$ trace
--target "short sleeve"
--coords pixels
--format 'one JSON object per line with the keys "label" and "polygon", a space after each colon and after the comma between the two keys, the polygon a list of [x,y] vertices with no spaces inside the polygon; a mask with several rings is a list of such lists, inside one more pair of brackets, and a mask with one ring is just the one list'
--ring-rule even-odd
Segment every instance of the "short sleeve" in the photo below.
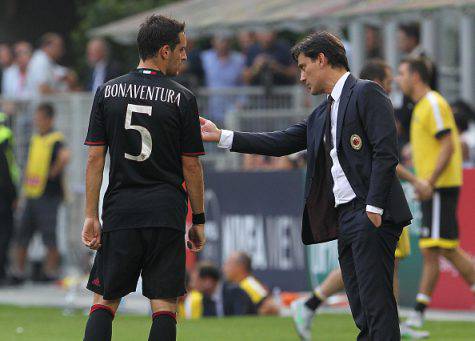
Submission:
{"label": "short sleeve", "polygon": [[441,138],[448,133],[450,133],[451,129],[450,118],[451,112],[449,108],[447,108],[434,97],[429,97],[430,109],[427,114],[426,121],[431,135],[437,138]]}
{"label": "short sleeve", "polygon": [[196,99],[193,95],[191,98],[187,99],[181,103],[180,112],[182,117],[181,138],[181,147],[182,155],[187,156],[197,156],[205,154],[202,140],[201,136],[201,132],[199,118],[199,114]]}
{"label": "short sleeve", "polygon": [[106,145],[107,143],[105,125],[103,113],[102,98],[102,87],[99,87],[96,92],[90,116],[89,126],[86,139],[84,144],[86,145],[93,146]]}

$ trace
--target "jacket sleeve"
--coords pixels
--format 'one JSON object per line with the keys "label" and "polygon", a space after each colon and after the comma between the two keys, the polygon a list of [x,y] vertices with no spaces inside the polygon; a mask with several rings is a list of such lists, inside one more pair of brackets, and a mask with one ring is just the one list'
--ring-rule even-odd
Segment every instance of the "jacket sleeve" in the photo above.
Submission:
{"label": "jacket sleeve", "polygon": [[307,121],[305,120],[280,131],[256,133],[242,132],[235,132],[231,151],[235,152],[251,154],[256,154],[272,156],[280,156],[292,154],[307,148]]}
{"label": "jacket sleeve", "polygon": [[385,209],[387,198],[396,173],[396,167],[398,163],[397,144],[397,135],[393,108],[390,100],[382,88],[374,82],[365,82],[360,93],[358,100],[359,111],[361,115],[363,126],[370,143],[372,152],[372,160],[370,181],[366,204]]}

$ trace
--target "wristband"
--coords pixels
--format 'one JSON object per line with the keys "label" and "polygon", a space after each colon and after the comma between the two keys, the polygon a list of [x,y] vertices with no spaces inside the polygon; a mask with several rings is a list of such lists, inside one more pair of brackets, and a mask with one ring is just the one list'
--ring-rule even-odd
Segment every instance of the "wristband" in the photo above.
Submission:
{"label": "wristband", "polygon": [[192,214],[192,221],[193,225],[200,224],[204,224],[205,222],[205,213],[201,213],[197,214]]}

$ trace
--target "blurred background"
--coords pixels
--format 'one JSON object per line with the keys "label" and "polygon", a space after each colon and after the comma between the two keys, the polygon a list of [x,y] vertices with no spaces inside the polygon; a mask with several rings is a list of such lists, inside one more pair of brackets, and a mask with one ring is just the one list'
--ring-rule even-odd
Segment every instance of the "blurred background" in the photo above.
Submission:
{"label": "blurred background", "polygon": [[[83,145],[95,88],[102,83],[137,67],[138,57],[135,41],[140,23],[153,12],[185,20],[188,43],[188,59],[177,81],[190,88],[196,94],[201,115],[229,130],[270,131],[284,128],[307,117],[322,98],[310,96],[298,83],[298,70],[288,51],[296,41],[315,30],[328,30],[337,34],[344,42],[352,73],[358,76],[366,61],[376,58],[384,60],[396,75],[400,60],[408,56],[428,58],[434,70],[432,86],[450,102],[460,132],[464,161],[464,181],[458,212],[462,247],[475,259],[475,113],[475,0],[366,1],[352,0],[245,0],[235,1],[213,0],[164,1],[142,0],[98,0],[66,1],[2,0],[0,4],[0,128],[7,127],[11,133],[0,134],[0,142],[11,138],[8,171],[14,181],[18,195],[15,200],[2,189],[0,200],[11,201],[14,208],[14,224],[0,220],[3,250],[0,304],[61,306],[68,311],[89,306],[90,296],[83,288],[93,255],[81,244],[85,188],[84,179],[87,151]],[[305,152],[280,158],[239,155],[220,150],[211,144],[206,146],[207,155],[202,158],[206,176],[207,246],[198,258],[190,254],[187,260],[190,290],[206,295],[223,279],[233,282],[236,271],[251,271],[262,285],[263,296],[272,298],[268,314],[285,314],[291,301],[319,284],[338,264],[335,242],[306,247],[301,244],[300,225],[305,174]],[[54,143],[53,153],[59,167],[51,190],[57,204],[47,208],[32,208],[25,204],[23,187],[32,134],[43,126],[37,111],[55,113],[51,123],[64,136]],[[469,288],[449,263],[441,259],[441,276],[430,306],[441,311],[457,311],[455,318],[474,320],[475,301]],[[421,213],[410,185],[404,185],[415,219],[410,229],[411,255],[400,263],[400,306],[411,306],[416,296],[421,267],[418,237]],[[412,108],[394,82],[391,96],[400,133],[401,162],[412,167],[408,132]],[[38,233],[19,239],[27,242],[17,243],[18,228],[25,210],[34,210],[42,224],[53,224],[57,217],[55,243]],[[144,301],[134,295],[123,304],[124,311],[144,312]],[[327,301],[327,306],[348,310],[346,298],[340,293]],[[181,313],[189,318],[201,316],[188,310]],[[46,102],[48,108],[37,109]]]}

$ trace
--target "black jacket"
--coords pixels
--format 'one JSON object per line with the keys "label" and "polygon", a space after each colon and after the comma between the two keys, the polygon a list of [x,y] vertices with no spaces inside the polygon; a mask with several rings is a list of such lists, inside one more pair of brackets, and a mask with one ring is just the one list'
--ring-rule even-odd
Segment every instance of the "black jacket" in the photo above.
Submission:
{"label": "black jacket", "polygon": [[[407,226],[412,218],[403,190],[395,171],[398,162],[397,149],[397,136],[392,105],[388,97],[380,86],[373,82],[357,79],[350,75],[346,81],[340,99],[337,123],[337,153],[340,164],[356,196],[367,204],[384,209],[383,220],[396,227]],[[304,244],[314,244],[332,240],[338,238],[338,224],[336,211],[330,197],[330,187],[324,167],[319,167],[325,160],[323,144],[326,100],[305,120],[282,131],[263,133],[249,133],[235,132],[231,150],[236,152],[278,156],[288,155],[307,148],[308,159],[305,192],[305,205],[302,224],[302,237]],[[362,144],[360,149],[353,148],[350,139],[357,134]]]}

